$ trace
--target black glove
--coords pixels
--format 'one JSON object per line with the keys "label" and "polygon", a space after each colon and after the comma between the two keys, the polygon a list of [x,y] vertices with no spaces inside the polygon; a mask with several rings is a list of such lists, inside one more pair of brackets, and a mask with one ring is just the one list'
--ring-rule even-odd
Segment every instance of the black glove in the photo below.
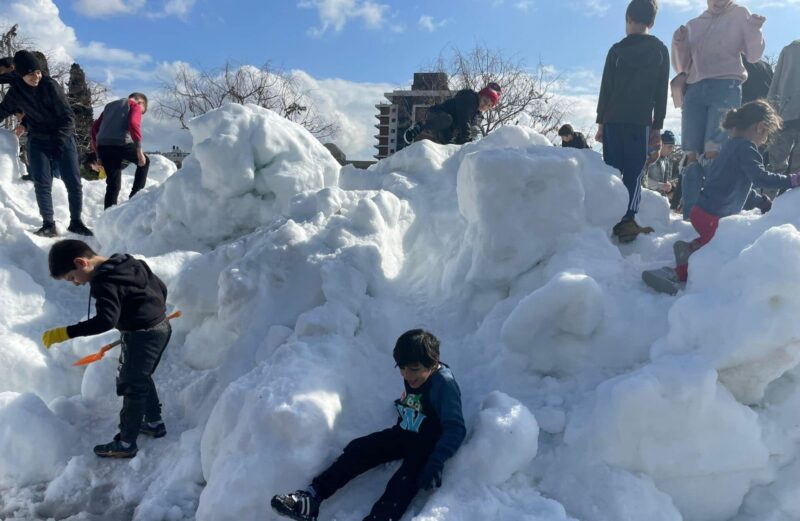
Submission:
{"label": "black glove", "polygon": [[760,200],[755,206],[760,209],[762,214],[765,214],[770,211],[772,206],[772,202],[768,196],[762,195]]}
{"label": "black glove", "polygon": [[419,488],[421,489],[428,490],[441,487],[442,481],[443,464],[433,461],[428,461],[421,473],[419,479]]}
{"label": "black glove", "polygon": [[422,124],[418,122],[414,125],[410,127],[404,132],[403,137],[404,140],[407,145],[411,145],[416,137],[420,132],[422,128]]}

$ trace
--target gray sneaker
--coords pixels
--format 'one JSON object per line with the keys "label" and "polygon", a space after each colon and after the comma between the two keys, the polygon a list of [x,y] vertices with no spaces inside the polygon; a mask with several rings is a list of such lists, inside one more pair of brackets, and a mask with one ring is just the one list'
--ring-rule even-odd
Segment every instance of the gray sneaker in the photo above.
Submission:
{"label": "gray sneaker", "polygon": [[675,255],[676,266],[681,266],[687,264],[690,256],[693,253],[692,244],[686,241],[679,240],[674,243],[673,247],[674,257]]}
{"label": "gray sneaker", "polygon": [[679,280],[676,270],[670,267],[664,267],[654,270],[647,270],[642,273],[642,280],[651,288],[660,293],[675,295],[682,288],[682,284]]}

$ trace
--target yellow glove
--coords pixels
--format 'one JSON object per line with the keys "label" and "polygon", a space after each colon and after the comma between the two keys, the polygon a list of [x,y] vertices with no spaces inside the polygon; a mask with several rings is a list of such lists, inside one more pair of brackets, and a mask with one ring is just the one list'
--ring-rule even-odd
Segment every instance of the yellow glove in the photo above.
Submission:
{"label": "yellow glove", "polygon": [[105,170],[102,166],[99,171],[98,176],[99,180],[103,180],[106,179],[107,175]]}
{"label": "yellow glove", "polygon": [[45,331],[42,336],[42,342],[48,350],[53,344],[62,343],[70,338],[67,332],[67,327],[58,327]]}

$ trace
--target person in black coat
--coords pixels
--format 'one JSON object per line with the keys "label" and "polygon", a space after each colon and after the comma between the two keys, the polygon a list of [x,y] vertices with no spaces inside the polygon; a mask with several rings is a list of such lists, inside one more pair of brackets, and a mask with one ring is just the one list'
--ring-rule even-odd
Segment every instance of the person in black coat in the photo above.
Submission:
{"label": "person in black coat", "polygon": [[559,129],[558,134],[561,138],[562,142],[562,147],[581,149],[586,149],[590,148],[587,143],[585,137],[582,133],[574,131],[573,127],[569,124],[565,124]]}
{"label": "person in black coat", "polygon": [[462,144],[473,141],[480,133],[479,125],[482,119],[482,114],[498,104],[502,91],[501,87],[496,83],[490,83],[478,92],[471,89],[465,89],[458,91],[454,97],[440,104],[432,106],[428,109],[426,120],[415,124],[407,129],[404,134],[404,140],[407,144],[411,144],[417,139],[429,139],[440,144]]}
{"label": "person in black coat", "polygon": [[57,236],[52,199],[52,186],[53,172],[59,172],[67,188],[71,221],[67,231],[83,235],[94,235],[81,221],[82,203],[82,188],[75,137],[74,114],[60,85],[50,77],[42,73],[42,67],[34,54],[24,50],[16,53],[14,57],[15,72],[0,76],[0,82],[10,84],[10,88],[0,105],[0,121],[20,112],[24,114],[24,125],[28,133],[28,157],[35,188],[37,202],[44,225],[34,233],[41,236],[52,237]]}

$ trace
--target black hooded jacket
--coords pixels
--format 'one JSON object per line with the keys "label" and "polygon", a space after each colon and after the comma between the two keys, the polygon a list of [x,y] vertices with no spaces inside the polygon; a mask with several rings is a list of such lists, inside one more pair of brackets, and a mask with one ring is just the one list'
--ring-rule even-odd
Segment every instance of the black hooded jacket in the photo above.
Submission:
{"label": "black hooded jacket", "polygon": [[74,114],[60,85],[49,76],[43,76],[37,87],[32,87],[25,83],[21,76],[15,73],[0,75],[0,83],[6,83],[11,86],[0,105],[0,121],[16,113],[23,113],[25,117],[25,125],[31,139],[54,140],[63,143],[74,135]]}
{"label": "black hooded jacket", "polygon": [[482,116],[478,109],[480,100],[479,94],[471,89],[464,89],[456,93],[454,97],[439,104],[430,107],[428,111],[426,121],[422,128],[423,131],[429,131],[433,136],[433,140],[441,144],[462,144],[473,141],[480,134],[479,125],[482,120]]}
{"label": "black hooded jacket", "polygon": [[114,254],[105,262],[96,268],[96,273],[90,282],[91,294],[96,300],[96,315],[90,319],[68,327],[67,332],[70,338],[100,334],[114,328],[124,331],[131,331],[150,328],[158,324],[166,318],[166,305],[167,289],[164,283],[153,273],[145,262],[126,254]]}
{"label": "black hooded jacket", "polygon": [[597,110],[597,123],[624,123],[645,125],[655,129],[662,129],[666,111],[670,66],[669,54],[665,45],[655,36],[643,34],[633,34],[628,36],[613,46],[608,53],[603,74]]}

